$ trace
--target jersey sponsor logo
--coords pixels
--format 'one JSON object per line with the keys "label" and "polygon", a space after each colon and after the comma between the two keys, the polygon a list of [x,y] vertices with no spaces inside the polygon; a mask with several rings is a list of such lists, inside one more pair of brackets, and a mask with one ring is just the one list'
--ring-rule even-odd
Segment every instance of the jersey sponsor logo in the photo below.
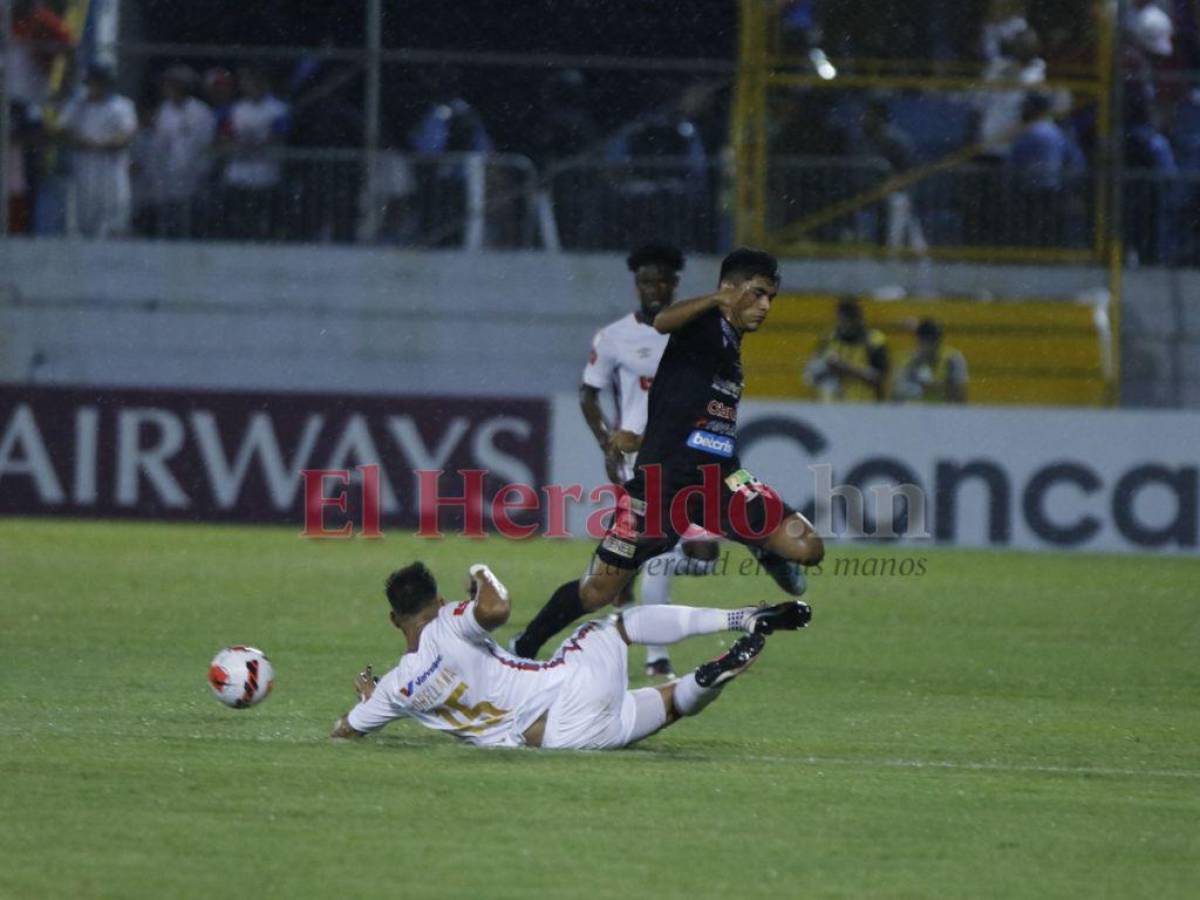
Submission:
{"label": "jersey sponsor logo", "polygon": [[634,557],[636,550],[636,545],[628,541],[622,539],[613,534],[611,534],[603,540],[602,547],[612,553],[630,559]]}
{"label": "jersey sponsor logo", "polygon": [[636,354],[638,357],[644,359],[649,357],[654,352],[654,348],[644,346],[637,349]]}
{"label": "jersey sponsor logo", "polygon": [[712,382],[712,388],[721,393],[734,398],[735,400],[739,399],[742,393],[743,387],[741,383],[718,377],[715,377]]}
{"label": "jersey sponsor logo", "polygon": [[641,376],[639,378],[639,382],[641,389],[648,392],[653,384],[653,377]]}
{"label": "jersey sponsor logo", "polygon": [[714,399],[709,401],[706,408],[709,415],[732,422],[736,421],[737,415],[737,408]]}
{"label": "jersey sponsor logo", "polygon": [[406,686],[400,689],[400,693],[406,697],[411,697],[414,691],[425,683],[436,671],[440,666],[443,659],[441,655],[438,655],[428,668],[415,678],[409,681]]}
{"label": "jersey sponsor logo", "polygon": [[470,600],[464,600],[455,606],[452,614],[456,616],[462,616],[471,602]]}
{"label": "jersey sponsor logo", "polygon": [[700,419],[695,422],[696,427],[720,435],[732,437],[736,434],[736,427],[733,423],[709,419]]}
{"label": "jersey sponsor logo", "polygon": [[688,447],[725,458],[729,458],[734,455],[735,443],[731,437],[714,434],[708,431],[698,429],[691,432],[688,437],[686,443]]}

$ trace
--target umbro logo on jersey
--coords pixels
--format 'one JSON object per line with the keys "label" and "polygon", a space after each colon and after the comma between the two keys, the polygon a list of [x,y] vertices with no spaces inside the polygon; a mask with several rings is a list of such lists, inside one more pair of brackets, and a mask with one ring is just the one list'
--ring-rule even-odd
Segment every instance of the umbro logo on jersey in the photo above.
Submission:
{"label": "umbro logo on jersey", "polygon": [[733,456],[735,447],[733,438],[720,436],[703,430],[695,430],[690,433],[686,442],[688,447],[722,457],[729,458]]}
{"label": "umbro logo on jersey", "polygon": [[639,347],[636,352],[637,356],[644,359],[648,357],[655,352],[653,348],[649,347]]}

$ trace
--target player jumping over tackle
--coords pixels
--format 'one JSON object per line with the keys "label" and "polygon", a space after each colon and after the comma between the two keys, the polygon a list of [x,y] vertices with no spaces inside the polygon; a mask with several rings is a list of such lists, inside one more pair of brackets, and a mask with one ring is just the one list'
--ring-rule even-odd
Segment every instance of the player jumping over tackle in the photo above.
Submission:
{"label": "player jumping over tackle", "polygon": [[[493,640],[489,633],[507,622],[511,609],[507,590],[484,564],[471,567],[471,599],[447,606],[430,571],[419,561],[393,573],[385,584],[392,623],[405,634],[408,649],[397,666],[376,682],[369,667],[354,682],[361,702],[336,722],[331,737],[348,738],[376,731],[393,720],[406,717],[479,746],[522,746],[569,749],[617,749],[643,739],[686,716],[697,714],[718,696],[724,686],[754,662],[772,631],[799,629],[809,622],[806,604],[794,600],[772,607],[725,610],[672,606],[647,606],[626,610],[606,621],[591,621],[576,630],[548,661],[538,662],[511,655]],[[629,644],[670,644],[692,636],[723,631],[745,632],[727,652],[678,680],[653,688],[628,691],[627,652]]]}
{"label": "player jumping over tackle", "polygon": [[[778,261],[765,252],[740,247],[722,261],[718,292],[667,306],[654,318],[654,329],[671,336],[648,395],[648,419],[636,461],[634,477],[624,486],[628,492],[584,576],[560,586],[523,632],[517,648],[531,659],[546,640],[581,616],[614,602],[645,562],[673,548],[690,522],[747,545],[765,569],[788,594],[800,597],[806,586],[800,566],[820,563],[824,553],[823,541],[808,521],[740,465],[736,444],[737,409],[743,388],[741,342],[745,333],[757,331],[766,319],[779,286]],[[699,490],[708,478],[718,509],[700,503]],[[681,500],[679,521],[674,514],[677,500]]]}
{"label": "player jumping over tackle", "polygon": [[[646,424],[649,391],[669,338],[652,326],[657,314],[674,302],[684,259],[678,248],[661,244],[648,244],[635,249],[625,261],[632,274],[640,308],[597,331],[579,390],[581,410],[604,455],[606,473],[613,483],[624,484],[634,476],[634,462]],[[646,606],[671,603],[671,580],[678,575],[706,575],[712,573],[718,554],[718,542],[701,528],[693,527],[673,549],[644,565],[640,602]],[[646,677],[674,678],[666,646],[646,646]],[[616,407],[616,420],[609,424],[600,405],[600,395],[610,390]],[[529,654],[518,635],[511,647],[519,655],[536,655],[536,645]]]}

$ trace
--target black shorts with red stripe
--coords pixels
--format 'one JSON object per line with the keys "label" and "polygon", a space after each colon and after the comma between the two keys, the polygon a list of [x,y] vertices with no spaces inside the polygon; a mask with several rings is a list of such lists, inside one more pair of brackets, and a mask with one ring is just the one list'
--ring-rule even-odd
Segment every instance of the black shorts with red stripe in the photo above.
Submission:
{"label": "black shorts with red stripe", "polygon": [[642,471],[625,486],[626,494],[619,501],[611,524],[596,553],[601,562],[620,569],[638,569],[651,559],[674,548],[689,525],[695,525],[733,541],[747,545],[760,545],[794,510],[783,501],[776,492],[742,467],[723,475],[715,468],[707,483],[680,479],[668,479],[657,491],[657,509],[647,497],[647,479]]}

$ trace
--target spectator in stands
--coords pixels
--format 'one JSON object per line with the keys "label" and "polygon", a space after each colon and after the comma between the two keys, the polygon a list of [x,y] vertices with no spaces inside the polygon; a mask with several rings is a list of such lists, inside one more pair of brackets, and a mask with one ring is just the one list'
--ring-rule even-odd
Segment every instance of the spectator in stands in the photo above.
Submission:
{"label": "spectator in stands", "polygon": [[[886,100],[880,97],[868,99],[862,124],[865,148],[868,154],[886,162],[889,177],[900,175],[914,167],[916,160],[916,151],[911,137],[891,121],[891,115]],[[910,195],[907,190],[897,190],[888,195],[885,245],[892,250],[906,247],[923,254],[927,249],[927,244]]]}
{"label": "spectator in stands", "polygon": [[222,140],[229,158],[223,174],[224,187],[223,200],[224,233],[231,237],[261,239],[270,237],[277,229],[281,202],[282,168],[278,151],[286,139],[289,127],[288,107],[270,92],[265,74],[258,69],[247,67],[239,71],[239,84],[242,96],[232,107],[229,118],[229,134]]}
{"label": "spectator in stands", "polygon": [[833,331],[819,343],[805,370],[805,381],[816,388],[821,399],[826,402],[878,402],[885,398],[889,364],[886,341],[882,333],[867,326],[860,302],[852,295],[838,300],[836,325]]}
{"label": "spectator in stands", "polygon": [[12,28],[14,45],[9,55],[10,78],[8,97],[10,101],[19,101],[34,107],[40,112],[52,95],[52,78],[56,63],[61,59],[68,59],[73,47],[73,35],[65,20],[42,0],[14,0],[12,8]]}
{"label": "spectator in stands", "polygon": [[1013,84],[1012,90],[992,90],[980,93],[979,98],[981,117],[979,133],[980,143],[984,146],[983,155],[998,161],[1005,157],[1011,143],[1021,127],[1021,110],[1026,92],[1046,81],[1046,65],[1039,55],[1040,43],[1037,33],[1027,27],[1002,43],[1002,55],[987,62],[982,77],[985,82]]}
{"label": "spectator in stands", "polygon": [[31,185],[28,171],[29,149],[39,141],[41,134],[41,120],[34,114],[35,107],[20,101],[12,101],[10,105],[9,151],[6,162],[6,174],[7,182],[4,193],[6,204],[0,213],[7,212],[9,234],[27,233],[31,228],[32,218]]}
{"label": "spectator in stands", "polygon": [[1027,17],[1025,0],[991,0],[986,18],[983,24],[980,49],[985,62],[990,63],[1003,57],[1005,44],[1029,28]]}
{"label": "spectator in stands", "polygon": [[409,136],[409,147],[418,154],[467,154],[452,160],[421,160],[417,162],[418,196],[422,200],[419,212],[419,241],[435,246],[457,244],[476,250],[483,246],[486,234],[486,201],[488,177],[485,155],[493,151],[493,142],[478,111],[459,91],[459,74],[455,68],[444,66],[425,73],[434,99]]}
{"label": "spectator in stands", "polygon": [[87,71],[84,93],[72,99],[62,110],[56,127],[72,148],[72,171],[77,223],[80,233],[89,237],[113,237],[127,234],[130,228],[131,198],[129,147],[137,133],[138,123],[136,110],[132,100],[115,92],[115,78],[111,70],[104,66],[94,65]]}
{"label": "spectator in stands", "polygon": [[1174,151],[1161,126],[1162,117],[1155,76],[1155,61],[1168,59],[1173,51],[1171,19],[1160,8],[1149,3],[1139,3],[1131,12],[1121,50],[1125,164],[1131,169],[1150,173],[1154,178],[1135,178],[1126,184],[1125,243],[1143,264],[1171,258],[1177,241],[1174,194],[1165,180],[1178,172]]}
{"label": "spectator in stands", "polygon": [[230,118],[236,97],[236,83],[233,74],[224,67],[216,66],[208,69],[203,75],[203,87],[204,99],[214,114],[217,135],[229,137],[230,132]]}
{"label": "spectator in stands", "polygon": [[137,103],[138,131],[130,145],[131,221],[131,232],[139,235],[154,236],[158,234],[158,197],[156,181],[157,165],[154,149],[154,126],[159,104],[154,99],[146,98]]}
{"label": "spectator in stands", "polygon": [[410,135],[410,146],[416,153],[435,154],[458,152],[488,153],[493,152],[494,146],[482,119],[476,109],[466,99],[459,95],[456,89],[458,78],[453,72],[443,69],[446,78],[439,86],[439,97],[427,110]]}
{"label": "spectator in stands", "polygon": [[1008,163],[1014,189],[1015,208],[1008,218],[1013,230],[1010,243],[1038,246],[1065,246],[1067,235],[1066,222],[1072,206],[1071,177],[1082,173],[1085,166],[1083,154],[1072,137],[1052,118],[1052,101],[1043,93],[1031,93],[1026,98],[1022,111],[1022,119],[1026,127],[1011,147]]}
{"label": "spectator in stands", "polygon": [[20,104],[23,124],[33,126],[23,131],[21,138],[22,158],[12,165],[14,173],[19,174],[23,198],[20,205],[24,211],[29,230],[44,233],[62,232],[65,221],[67,178],[54,170],[62,165],[56,154],[41,140],[43,123],[48,121],[46,104],[62,87],[74,84],[70,72],[73,62],[73,33],[61,14],[61,0],[53,7],[43,0],[14,0],[11,11],[13,40],[7,59],[8,81],[7,95],[10,103]]}
{"label": "spectator in stands", "polygon": [[967,399],[968,372],[965,358],[961,352],[942,343],[942,328],[933,318],[922,318],[916,328],[917,348],[898,372],[892,398],[901,402],[918,401],[948,403],[965,403]]}
{"label": "spectator in stands", "polygon": [[151,177],[159,236],[167,237],[192,236],[199,221],[198,200],[211,165],[211,150],[215,136],[215,116],[206,103],[193,96],[198,87],[198,76],[189,66],[175,65],[165,71],[160,86],[162,101],[155,116],[149,163],[153,167]]}
{"label": "spectator in stands", "polygon": [[603,155],[610,164],[617,209],[621,212],[612,223],[627,241],[635,243],[653,238],[688,247],[697,245],[695,234],[708,228],[713,219],[707,154],[697,125],[683,113],[675,85],[664,82],[656,88],[650,87],[648,94],[659,98],[658,104],[626,124],[607,142]]}

